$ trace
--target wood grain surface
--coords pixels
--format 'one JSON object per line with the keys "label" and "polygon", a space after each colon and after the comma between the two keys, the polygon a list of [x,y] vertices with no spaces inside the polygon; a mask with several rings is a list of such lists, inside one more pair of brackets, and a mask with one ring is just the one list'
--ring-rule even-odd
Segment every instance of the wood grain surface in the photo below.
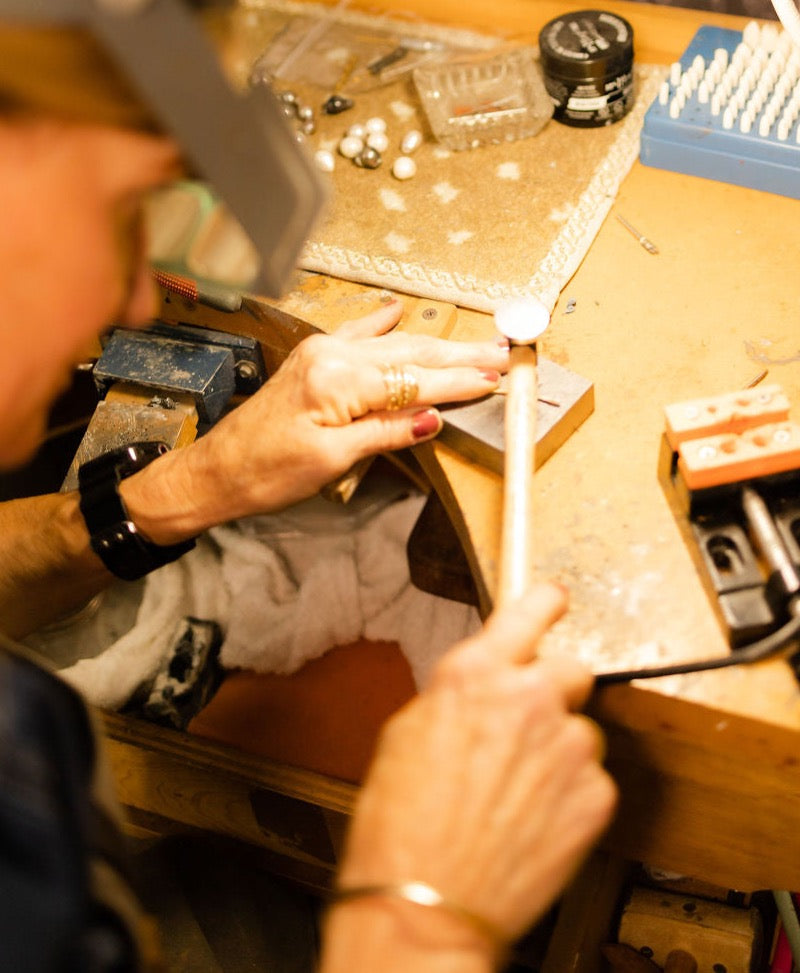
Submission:
{"label": "wood grain surface", "polygon": [[[595,411],[535,475],[537,576],[563,582],[571,590],[571,610],[542,643],[541,654],[573,654],[595,671],[718,656],[728,650],[655,473],[666,404],[739,389],[765,368],[786,393],[796,415],[800,394],[797,318],[800,310],[800,203],[778,196],[636,165],[621,186],[608,218],[558,303],[539,353],[595,383]],[[796,887],[795,837],[800,816],[800,690],[786,662],[775,662],[607,688],[595,696],[589,709],[608,732],[608,764],[621,790],[620,808],[604,844],[617,855],[740,890]],[[331,783],[270,767],[183,737],[143,734],[119,718],[110,722],[114,762],[125,802],[144,821],[174,821],[231,834],[291,854],[290,842],[268,835],[254,814],[251,794],[264,786],[344,819],[349,799]],[[447,507],[475,577],[484,613],[489,613],[496,589],[502,501],[501,477],[469,462],[444,444],[418,446],[415,455]],[[546,0],[384,0],[372,9],[531,41],[547,21],[575,5]],[[633,23],[637,58],[646,63],[668,63],[678,57],[702,23],[741,27],[744,20],[645,3],[611,2],[603,5]],[[282,303],[283,308],[325,331],[376,306],[386,296],[379,290],[302,272]],[[494,324],[486,313],[458,309],[451,340],[490,337]],[[622,214],[659,247],[659,255],[648,254],[615,217]],[[322,859],[300,847],[298,857],[311,867]]]}
{"label": "wood grain surface", "polygon": [[[597,671],[721,655],[728,650],[656,476],[658,447],[668,403],[742,388],[763,370],[785,390],[796,412],[800,389],[796,320],[800,304],[800,277],[795,273],[800,246],[800,203],[780,196],[636,165],[623,184],[604,226],[557,305],[540,353],[595,382],[595,412],[536,474],[538,576],[565,582],[571,591],[571,610],[546,639],[541,652],[575,654]],[[747,889],[794,881],[797,874],[782,850],[800,816],[800,771],[796,754],[800,721],[800,692],[786,662],[774,662],[605,689],[593,702],[593,711],[610,731],[610,764],[622,787],[624,800],[609,842],[628,856]],[[417,449],[417,455],[449,508],[488,609],[496,586],[501,498],[501,480],[438,443]],[[476,1],[467,8],[453,0],[384,0],[381,9],[526,39],[569,5],[543,0]],[[637,3],[608,3],[634,25],[637,58],[664,64],[677,58],[702,23],[742,28],[744,19]],[[327,278],[305,277],[287,298],[287,306],[325,328],[377,298],[367,290]],[[490,335],[493,327],[489,316],[461,309],[453,339]],[[656,257],[644,250],[614,217],[622,213],[660,248]]]}

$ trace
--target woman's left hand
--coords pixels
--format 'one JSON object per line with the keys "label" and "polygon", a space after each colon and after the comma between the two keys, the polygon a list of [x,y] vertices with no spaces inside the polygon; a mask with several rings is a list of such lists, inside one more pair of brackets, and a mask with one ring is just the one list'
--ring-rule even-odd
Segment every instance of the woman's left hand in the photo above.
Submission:
{"label": "woman's left hand", "polygon": [[[137,476],[169,471],[174,497],[184,498],[180,529],[167,531],[171,541],[233,518],[280,509],[312,495],[367,455],[411,446],[438,434],[442,421],[435,404],[474,399],[494,391],[508,364],[508,348],[499,339],[475,343],[443,340],[424,335],[391,332],[402,316],[402,303],[396,300],[359,319],[343,324],[335,334],[312,335],[299,344],[261,390],[224,417],[206,436],[187,449],[174,451]],[[155,527],[161,544],[168,542],[163,530]],[[150,509],[164,509],[163,504],[152,503]]]}

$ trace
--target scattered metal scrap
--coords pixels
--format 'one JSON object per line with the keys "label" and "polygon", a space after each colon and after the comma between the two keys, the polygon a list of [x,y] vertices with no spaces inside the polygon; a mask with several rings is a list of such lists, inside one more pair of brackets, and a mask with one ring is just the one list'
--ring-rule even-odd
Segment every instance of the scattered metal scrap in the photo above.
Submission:
{"label": "scattered metal scrap", "polygon": [[621,223],[637,240],[645,250],[654,255],[659,253],[658,247],[623,217],[617,213],[617,218]]}

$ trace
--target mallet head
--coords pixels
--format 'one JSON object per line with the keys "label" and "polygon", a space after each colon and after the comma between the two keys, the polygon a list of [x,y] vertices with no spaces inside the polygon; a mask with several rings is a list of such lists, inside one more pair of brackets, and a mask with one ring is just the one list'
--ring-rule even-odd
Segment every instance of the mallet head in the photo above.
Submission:
{"label": "mallet head", "polygon": [[494,317],[497,330],[508,339],[511,343],[521,345],[534,344],[547,327],[550,320],[550,313],[548,309],[541,301],[534,297],[529,297],[509,300],[499,305],[495,310]]}

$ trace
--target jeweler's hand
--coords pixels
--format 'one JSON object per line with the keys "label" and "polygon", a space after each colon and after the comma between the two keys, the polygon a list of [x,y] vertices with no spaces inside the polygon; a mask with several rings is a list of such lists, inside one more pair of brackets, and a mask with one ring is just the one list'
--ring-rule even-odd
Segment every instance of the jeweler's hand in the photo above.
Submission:
{"label": "jeweler's hand", "polygon": [[[313,495],[364,456],[414,445],[438,434],[442,422],[434,404],[475,398],[493,392],[508,364],[508,349],[495,340],[471,344],[391,331],[401,318],[403,307],[397,300],[360,319],[345,324],[333,335],[314,335],[302,341],[260,391],[224,417],[208,434],[187,449],[173,451],[125,483],[125,499],[136,527],[158,543],[167,543],[236,517],[273,511]],[[135,493],[145,489],[151,491],[145,504]]]}
{"label": "jeweler's hand", "polygon": [[[615,804],[615,786],[601,766],[603,742],[598,726],[577,712],[591,689],[591,675],[579,664],[566,658],[532,661],[540,637],[565,609],[567,599],[561,588],[543,584],[490,618],[483,632],[450,652],[440,664],[430,685],[385,726],[370,774],[360,794],[339,881],[341,888],[416,880],[428,883],[449,899],[495,925],[511,942],[552,904],[610,820]],[[406,903],[360,899],[334,908],[331,923],[346,922],[342,914],[360,909],[403,909],[407,923],[431,923],[430,910]],[[437,934],[449,934],[442,916]],[[458,922],[449,916],[451,937]]]}

